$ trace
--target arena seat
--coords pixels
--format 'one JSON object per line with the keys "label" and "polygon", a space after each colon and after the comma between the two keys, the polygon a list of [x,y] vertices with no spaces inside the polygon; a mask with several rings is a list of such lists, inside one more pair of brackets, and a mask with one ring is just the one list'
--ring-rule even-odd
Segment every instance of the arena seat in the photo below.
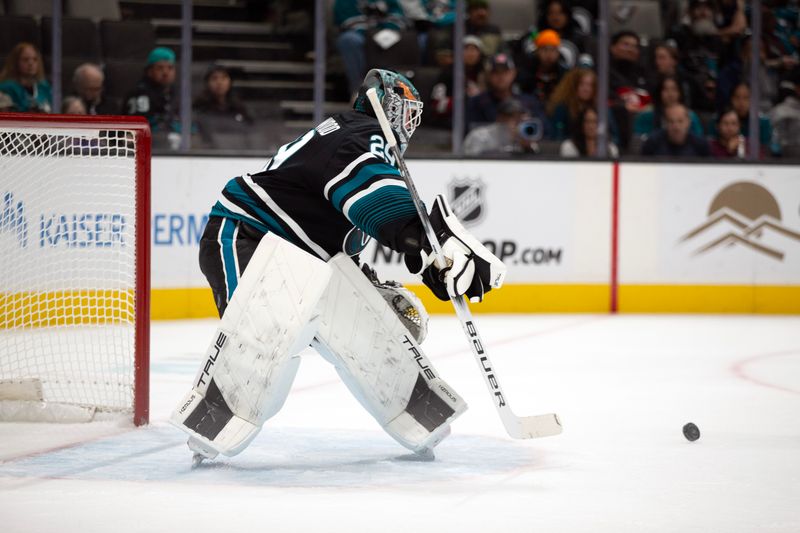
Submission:
{"label": "arena seat", "polygon": [[536,10],[538,2],[534,1],[504,0],[493,0],[490,4],[490,22],[495,25],[499,26],[502,30],[504,39],[517,38],[527,32],[530,27],[536,24]]}
{"label": "arena seat", "polygon": [[612,35],[620,30],[630,30],[636,32],[640,37],[650,40],[660,39],[664,37],[664,30],[660,4],[658,0],[610,0],[610,11],[609,30]]}
{"label": "arena seat", "polygon": [[39,28],[35,18],[28,16],[22,16],[6,15],[0,17],[0,57],[5,57],[19,42],[29,42],[33,44],[38,48],[41,48],[41,38]]}
{"label": "arena seat", "polygon": [[[62,37],[61,44],[63,57],[81,58],[85,61],[99,62],[101,55],[100,39],[96,24],[88,18],[81,18],[63,17],[62,22]],[[52,17],[42,17],[42,53],[46,56],[52,55]]]}
{"label": "arena seat", "polygon": [[412,31],[408,31],[401,33],[400,40],[387,49],[384,49],[374,41],[373,36],[376,32],[373,30],[367,33],[365,49],[366,64],[373,68],[388,68],[395,69],[404,66],[414,66],[420,63],[420,51],[416,32]]}
{"label": "arena seat", "polygon": [[100,35],[105,59],[141,60],[143,66],[149,52],[156,46],[156,37],[154,28],[149,21],[118,21],[102,20],[100,24]]}
{"label": "arena seat", "polygon": [[9,13],[15,15],[40,16],[45,16],[52,15],[53,11],[53,4],[52,0],[6,0]]}
{"label": "arena seat", "polygon": [[73,17],[80,17],[96,19],[113,20],[121,20],[121,13],[118,1],[108,0],[99,1],[95,0],[68,0],[66,3],[66,14]]}

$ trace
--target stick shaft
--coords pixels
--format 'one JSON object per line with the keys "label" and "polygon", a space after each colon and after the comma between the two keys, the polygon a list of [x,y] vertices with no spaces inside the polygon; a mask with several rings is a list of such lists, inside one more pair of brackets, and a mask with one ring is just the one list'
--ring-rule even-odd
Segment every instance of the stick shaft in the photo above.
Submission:
{"label": "stick shaft", "polygon": [[[450,295],[450,299],[470,345],[471,350],[481,371],[485,384],[494,398],[494,402],[504,426],[509,435],[515,438],[527,438],[557,434],[561,427],[555,415],[542,415],[548,419],[551,416],[555,423],[548,423],[546,428],[541,427],[541,417],[520,418],[515,415],[508,404],[499,381],[495,373],[484,344],[472,318],[471,312],[464,298]],[[367,91],[367,96],[374,110],[384,135],[395,157],[402,176],[409,191],[429,242],[433,250],[436,264],[440,270],[445,267],[446,262],[442,249],[421,199],[398,147],[394,134],[378,98],[377,92],[374,88]]]}

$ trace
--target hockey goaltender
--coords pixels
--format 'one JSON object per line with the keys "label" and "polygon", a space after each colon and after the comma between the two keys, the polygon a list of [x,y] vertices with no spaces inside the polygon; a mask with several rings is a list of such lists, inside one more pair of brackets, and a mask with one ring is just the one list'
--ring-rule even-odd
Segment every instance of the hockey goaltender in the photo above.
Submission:
{"label": "hockey goaltender", "polygon": [[466,410],[467,404],[437,373],[420,346],[426,334],[428,316],[419,300],[397,282],[380,283],[372,270],[357,259],[370,237],[404,255],[406,265],[441,299],[466,297],[479,302],[489,290],[501,287],[506,269],[501,261],[463,229],[442,195],[435,199],[429,217],[448,267],[437,269],[434,255],[410,193],[366,93],[374,87],[402,154],[421,119],[422,101],[410,80],[390,70],[369,70],[354,104],[354,110],[330,117],[294,141],[281,147],[260,172],[230,179],[213,207],[200,246],[200,265],[212,289],[221,321],[192,387],[171,415],[171,422],[190,435],[188,442],[196,464],[221,454],[232,456],[245,449],[268,419],[280,411],[298,369],[300,352],[309,344],[334,366],[346,386],[389,435],[423,458],[433,458],[433,448],[449,434],[452,421]]}

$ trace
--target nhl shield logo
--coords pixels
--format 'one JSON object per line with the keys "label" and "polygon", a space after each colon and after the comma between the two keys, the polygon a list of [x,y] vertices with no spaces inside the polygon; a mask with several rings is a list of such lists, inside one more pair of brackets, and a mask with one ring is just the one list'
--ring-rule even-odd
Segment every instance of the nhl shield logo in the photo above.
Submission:
{"label": "nhl shield logo", "polygon": [[459,220],[466,225],[475,224],[479,222],[483,217],[485,213],[485,209],[483,196],[484,186],[480,179],[465,178],[461,179],[456,178],[449,184],[450,194],[450,204],[453,211]]}

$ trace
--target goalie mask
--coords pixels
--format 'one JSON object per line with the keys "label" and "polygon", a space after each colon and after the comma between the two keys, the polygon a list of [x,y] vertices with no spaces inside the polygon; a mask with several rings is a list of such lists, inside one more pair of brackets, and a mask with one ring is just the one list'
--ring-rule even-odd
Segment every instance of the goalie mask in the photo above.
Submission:
{"label": "goalie mask", "polygon": [[385,69],[372,69],[367,74],[354,103],[354,109],[375,116],[370,103],[366,95],[366,91],[371,88],[376,88],[379,99],[392,129],[398,135],[401,152],[404,152],[411,137],[421,121],[423,104],[420,99],[419,93],[410,81],[403,75]]}

